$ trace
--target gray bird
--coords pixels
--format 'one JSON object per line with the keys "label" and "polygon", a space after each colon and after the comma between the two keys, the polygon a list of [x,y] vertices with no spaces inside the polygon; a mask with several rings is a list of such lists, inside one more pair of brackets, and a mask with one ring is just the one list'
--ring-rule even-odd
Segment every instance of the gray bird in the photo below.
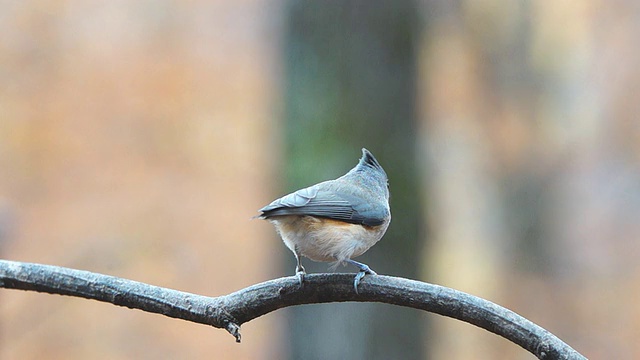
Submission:
{"label": "gray bird", "polygon": [[346,174],[334,180],[327,181],[299,190],[275,200],[261,209],[258,218],[267,220],[273,224],[288,248],[294,253],[297,262],[296,271],[301,286],[306,272],[301,263],[301,255],[318,262],[333,262],[336,267],[340,264],[351,263],[360,269],[355,278],[354,287],[356,292],[360,280],[367,274],[377,275],[368,265],[352,260],[361,255],[381,239],[388,227],[391,219],[387,175],[373,155],[363,147],[362,156],[357,165]]}

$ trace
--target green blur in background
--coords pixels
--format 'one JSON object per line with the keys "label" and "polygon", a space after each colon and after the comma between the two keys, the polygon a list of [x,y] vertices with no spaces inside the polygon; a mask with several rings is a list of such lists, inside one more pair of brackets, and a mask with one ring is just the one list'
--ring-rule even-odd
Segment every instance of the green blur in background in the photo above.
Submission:
{"label": "green blur in background", "polygon": [[[639,359],[640,308],[636,305],[640,286],[640,97],[639,7],[629,2],[583,1],[190,1],[99,2],[44,0],[0,3],[0,257],[83,269],[213,296],[293,273],[294,260],[268,223],[248,220],[266,203],[290,191],[341,175],[356,164],[363,146],[372,151],[389,175],[393,219],[385,237],[360,258],[379,273],[442,284],[496,302],[543,326],[589,358]],[[242,346],[217,329],[83,300],[6,290],[0,293],[0,359],[125,359],[129,358],[304,359],[530,359],[524,350],[481,329],[438,316],[379,304],[325,304],[284,309],[244,324]],[[327,265],[304,261],[308,272],[328,272]]]}

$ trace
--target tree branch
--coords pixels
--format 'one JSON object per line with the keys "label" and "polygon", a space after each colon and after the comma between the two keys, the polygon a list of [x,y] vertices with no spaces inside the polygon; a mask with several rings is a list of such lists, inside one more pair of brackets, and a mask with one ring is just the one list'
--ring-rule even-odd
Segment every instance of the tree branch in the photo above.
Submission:
{"label": "tree branch", "polygon": [[0,260],[0,287],[34,291],[87,298],[212,326],[226,329],[240,342],[240,326],[244,323],[278,309],[294,305],[349,301],[386,303],[428,311],[470,323],[501,336],[519,345],[541,359],[587,359],[549,332],[517,314],[486,300],[445,287],[406,279],[386,276],[367,276],[361,281],[357,295],[353,288],[353,274],[310,274],[305,277],[304,286],[300,289],[297,277],[280,278],[257,284],[227,295],[213,298],[164,288],[106,275],[55,266]]}

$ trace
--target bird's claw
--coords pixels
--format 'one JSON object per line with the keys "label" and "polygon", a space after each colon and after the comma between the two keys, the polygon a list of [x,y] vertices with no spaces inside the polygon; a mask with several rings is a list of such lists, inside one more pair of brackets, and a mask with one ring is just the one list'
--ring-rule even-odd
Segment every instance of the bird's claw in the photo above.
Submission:
{"label": "bird's claw", "polygon": [[354,288],[357,295],[358,293],[358,286],[361,279],[367,274],[373,275],[377,275],[377,273],[369,268],[368,266],[364,265],[367,269],[363,268],[362,267],[355,277],[354,282]]}
{"label": "bird's claw", "polygon": [[296,267],[296,277],[298,278],[298,282],[301,289],[303,287],[304,277],[306,274],[304,267],[300,266],[298,267]]}
{"label": "bird's claw", "polygon": [[367,274],[373,275],[377,275],[377,273],[371,269],[368,265],[349,259],[345,260],[345,261],[359,268],[359,272],[356,276],[354,280],[354,288],[357,295],[358,291],[358,285],[361,279]]}

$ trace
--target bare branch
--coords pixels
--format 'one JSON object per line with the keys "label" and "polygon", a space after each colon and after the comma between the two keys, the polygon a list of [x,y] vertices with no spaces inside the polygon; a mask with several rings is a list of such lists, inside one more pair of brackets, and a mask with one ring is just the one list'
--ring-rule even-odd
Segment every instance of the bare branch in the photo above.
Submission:
{"label": "bare branch", "polygon": [[284,307],[304,304],[353,301],[362,302],[380,302],[419,309],[450,317],[473,324],[503,337],[519,345],[541,359],[584,359],[586,358],[549,332],[517,314],[486,300],[445,287],[406,279],[386,276],[366,276],[360,284],[358,295],[353,288],[353,274],[310,274],[305,276],[304,287],[300,287],[295,276],[263,282],[227,295],[213,298],[164,288],[106,275],[54,266],[0,260],[0,287],[34,291],[87,298],[209,325],[228,330],[240,343],[240,325],[265,314]]}

